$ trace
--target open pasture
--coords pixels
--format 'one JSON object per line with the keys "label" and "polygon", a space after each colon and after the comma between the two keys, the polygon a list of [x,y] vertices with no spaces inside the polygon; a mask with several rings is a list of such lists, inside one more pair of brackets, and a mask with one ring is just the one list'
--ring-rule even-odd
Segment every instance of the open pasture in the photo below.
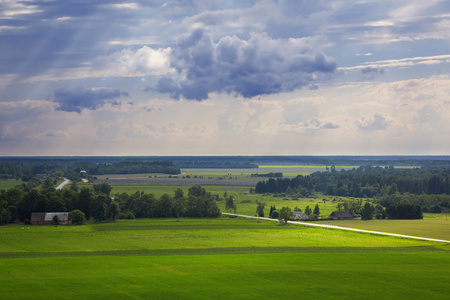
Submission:
{"label": "open pasture", "polygon": [[0,180],[0,190],[6,190],[10,188],[12,188],[23,183],[22,180],[11,179],[7,179],[5,180]]}
{"label": "open pasture", "polygon": [[46,299],[50,298],[67,299],[162,299],[173,298],[196,299],[263,299],[298,298],[299,292],[304,297],[349,298],[362,297],[366,299],[446,299],[450,259],[448,246],[437,243],[292,225],[281,226],[271,222],[241,219],[220,218],[216,219],[166,219],[123,221],[108,223],[95,223],[82,226],[35,226],[22,230],[20,226],[5,226],[0,228],[0,276],[2,280],[0,291],[3,299]]}
{"label": "open pasture", "polygon": [[49,252],[80,252],[105,251],[181,249],[230,248],[255,247],[358,247],[405,247],[435,245],[430,242],[375,236],[353,232],[336,231],[336,230],[293,225],[283,226],[273,222],[224,217],[217,219],[153,219],[119,220],[108,223],[94,223],[83,226],[27,226],[24,230],[22,225],[6,226],[1,228],[0,234],[2,239],[0,247],[0,257],[16,252],[21,252],[25,256],[31,254]]}
{"label": "open pasture", "polygon": [[450,240],[450,220],[447,219],[444,214],[424,214],[424,219],[418,220],[375,220],[366,221],[362,220],[340,221],[318,221],[322,224],[331,224],[346,227],[369,230],[387,232],[408,235],[439,239]]}

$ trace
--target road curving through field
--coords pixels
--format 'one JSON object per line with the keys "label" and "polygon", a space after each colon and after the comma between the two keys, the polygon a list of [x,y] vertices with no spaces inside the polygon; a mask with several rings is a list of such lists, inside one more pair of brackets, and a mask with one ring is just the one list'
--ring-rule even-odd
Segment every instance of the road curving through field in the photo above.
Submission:
{"label": "road curving through field", "polygon": [[[344,230],[358,232],[380,235],[392,236],[404,238],[421,240],[439,242],[450,244],[450,241],[446,240],[436,239],[406,235],[391,233],[376,231],[367,230],[351,228],[347,227],[342,227],[335,225],[319,224],[308,222],[291,221],[287,221],[288,223],[314,227],[320,227],[332,229]],[[249,218],[265,220],[272,221],[279,221],[276,219],[246,215],[243,215],[230,213],[226,213],[222,212],[222,214],[226,215],[242,217]]]}
{"label": "road curving through field", "polygon": [[57,188],[56,186],[56,190],[62,190],[66,184],[67,185],[70,181],[70,180],[66,178],[64,178],[64,182],[63,182],[59,185],[58,186]]}

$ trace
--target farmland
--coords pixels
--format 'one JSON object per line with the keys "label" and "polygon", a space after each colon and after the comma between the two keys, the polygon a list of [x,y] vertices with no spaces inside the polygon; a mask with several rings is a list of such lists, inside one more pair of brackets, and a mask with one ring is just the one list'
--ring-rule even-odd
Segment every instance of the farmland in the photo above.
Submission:
{"label": "farmland", "polygon": [[[47,226],[9,225],[0,227],[0,275],[2,279],[0,293],[2,299],[44,298],[55,297],[63,299],[144,299],[153,298],[220,299],[224,298],[243,299],[290,299],[302,297],[389,299],[446,299],[450,260],[449,245],[441,243],[297,225],[222,216],[216,219],[195,219],[185,218],[118,220],[111,222],[93,222],[79,226]],[[284,177],[293,178],[299,174],[305,175],[318,170],[325,170],[323,166],[267,165],[257,169],[182,169],[180,176],[156,173],[99,175],[95,183],[108,183],[112,188],[111,196],[141,192],[159,198],[165,194],[173,195],[176,189],[181,188],[186,195],[190,186],[200,184],[206,191],[223,199],[225,194],[233,196],[238,214],[256,215],[256,200],[266,203],[264,215],[268,216],[270,206],[300,208],[319,206],[321,216],[325,217],[335,210],[338,201],[355,200],[350,197],[326,196],[319,193],[306,197],[278,194],[256,194],[249,191],[263,178],[250,175],[282,171]],[[424,220],[316,221],[322,223],[371,230],[450,240],[449,222],[443,214],[424,214]],[[21,180],[8,180],[3,188],[8,188],[21,183]],[[80,182],[79,187],[92,187],[92,183]],[[225,212],[225,200],[216,203]]]}
{"label": "farmland", "polygon": [[[161,219],[125,221],[121,220],[111,223],[94,223],[82,226],[34,226],[23,230],[21,225],[2,227],[0,233],[2,240],[0,247],[0,274],[3,283],[0,287],[1,299],[22,299],[27,297],[42,299],[50,297],[96,299],[118,298],[129,299],[160,298],[267,298],[278,299],[281,292],[285,298],[297,298],[298,290],[304,290],[303,295],[344,298],[352,297],[379,298],[429,298],[442,299],[446,297],[446,283],[450,278],[450,274],[447,270],[450,260],[447,246],[437,243],[330,230],[292,225],[284,226],[269,222],[240,219],[221,218],[217,219]],[[377,293],[372,292],[381,286],[386,287]]]}
{"label": "farmland", "polygon": [[[209,193],[221,196],[226,192],[234,197],[238,214],[256,215],[256,200],[266,203],[265,213],[268,217],[270,206],[275,206],[279,209],[284,206],[292,208],[298,207],[303,210],[308,206],[313,209],[317,203],[320,208],[321,217],[325,217],[335,210],[337,201],[351,200],[355,198],[318,195],[314,197],[298,198],[278,196],[271,194],[252,194],[248,192],[260,178],[249,176],[254,173],[282,172],[283,176],[294,177],[299,174],[306,174],[317,171],[324,171],[325,166],[308,166],[292,165],[288,166],[274,165],[266,165],[256,169],[236,169],[232,170],[220,169],[182,169],[182,174],[177,177],[161,174],[102,175],[98,177],[98,182],[107,182],[113,186],[112,194],[126,193],[131,194],[138,191],[153,194],[157,197],[167,194],[172,195],[175,189],[180,188],[186,193],[190,185],[201,184]],[[443,214],[425,214],[423,220],[373,220],[368,222],[359,220],[347,221],[340,221],[336,224],[341,226],[387,232],[425,237],[450,240],[450,227]],[[225,201],[218,201],[218,207],[225,212]],[[352,166],[335,167],[337,170],[354,168]],[[319,221],[325,224],[332,224],[332,221]],[[92,186],[88,184],[80,184],[80,186]]]}

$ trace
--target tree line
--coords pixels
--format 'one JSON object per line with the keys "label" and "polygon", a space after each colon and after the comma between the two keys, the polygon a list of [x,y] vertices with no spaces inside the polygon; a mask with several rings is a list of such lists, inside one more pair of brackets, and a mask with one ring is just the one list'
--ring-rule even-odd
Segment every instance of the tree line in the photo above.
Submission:
{"label": "tree line", "polygon": [[349,170],[336,171],[333,167],[330,172],[316,172],[306,176],[300,175],[292,179],[286,178],[271,179],[258,182],[254,191],[257,193],[285,193],[288,188],[295,192],[302,189],[318,192],[329,195],[359,197],[365,197],[369,198],[388,194],[389,195],[397,193],[404,194],[406,193],[418,195],[423,194],[450,194],[450,168],[403,168],[363,166]]}
{"label": "tree line", "polygon": [[152,193],[137,192],[131,195],[123,193],[111,196],[111,186],[105,182],[89,188],[85,187],[78,190],[74,188],[58,191],[53,188],[41,189],[32,189],[26,192],[18,188],[14,188],[0,192],[0,219],[2,224],[19,220],[23,221],[30,220],[32,212],[62,212],[81,211],[87,219],[93,218],[98,221],[107,220],[113,220],[117,218],[168,218],[173,217],[212,218],[219,217],[221,213],[210,193],[200,186],[193,186],[189,188],[187,196],[179,187],[173,195],[165,194],[158,199]]}
{"label": "tree line", "polygon": [[173,175],[181,173],[180,168],[169,162],[141,161],[124,161],[110,164],[104,163],[82,162],[75,162],[70,164],[64,165],[56,163],[26,163],[10,162],[0,163],[0,179],[21,179],[25,182],[35,177],[39,174],[53,174],[57,172],[59,176],[64,176],[75,181],[80,181],[81,179],[80,171],[85,171],[90,175],[119,174],[159,173],[169,174]]}

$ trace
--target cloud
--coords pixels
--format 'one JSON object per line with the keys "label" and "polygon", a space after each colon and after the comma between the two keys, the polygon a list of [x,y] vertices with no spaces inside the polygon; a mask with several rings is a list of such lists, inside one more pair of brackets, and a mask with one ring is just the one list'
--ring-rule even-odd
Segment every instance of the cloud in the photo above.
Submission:
{"label": "cloud", "polygon": [[340,126],[331,122],[324,123],[324,122],[316,118],[309,120],[308,121],[303,123],[303,127],[310,129],[335,129],[340,128]]}
{"label": "cloud", "polygon": [[373,79],[376,75],[380,75],[384,74],[385,70],[380,68],[368,67],[361,69],[361,73],[363,74],[363,79],[368,80],[369,80]]}
{"label": "cloud", "polygon": [[204,100],[208,98],[208,94],[213,92],[239,95],[246,98],[283,92],[289,92],[311,84],[325,74],[333,73],[336,68],[336,63],[334,59],[329,57],[308,43],[308,39],[273,39],[264,33],[252,34],[248,40],[242,39],[235,36],[225,36],[215,44],[210,36],[201,29],[196,29],[191,34],[180,39],[178,43],[178,47],[171,52],[171,65],[177,72],[177,76],[167,76],[160,78],[155,89],[161,93],[169,93],[172,98],[179,99],[181,96],[189,100]]}
{"label": "cloud", "polygon": [[28,2],[10,1],[0,1],[0,17],[3,19],[8,19],[13,18],[17,16],[37,13],[41,12],[41,11],[37,5],[33,5],[26,3]]}
{"label": "cloud", "polygon": [[113,100],[122,96],[128,96],[128,94],[119,90],[103,89],[74,88],[73,88],[69,89],[59,89],[54,91],[54,102],[58,104],[57,110],[69,112],[74,112],[81,113],[82,109],[96,110],[96,109],[104,106],[105,104],[110,103],[114,105],[118,105],[119,103]]}
{"label": "cloud", "polygon": [[378,69],[385,68],[396,68],[409,67],[417,65],[433,65],[443,63],[449,63],[450,55],[438,55],[436,56],[416,57],[388,60],[377,61],[364,63],[365,64],[349,67],[340,67],[339,70],[361,70],[364,74],[364,70]]}
{"label": "cloud", "polygon": [[92,66],[92,71],[95,73],[102,74],[108,76],[137,76],[166,73],[170,71],[169,68],[170,63],[169,59],[171,51],[171,48],[161,49],[153,49],[147,46],[145,46],[134,51],[130,49],[127,49],[104,56],[98,57],[94,62]]}
{"label": "cloud", "polygon": [[376,113],[375,113],[373,119],[365,119],[364,117],[357,121],[357,125],[360,130],[365,131],[372,131],[385,130],[387,127],[388,123],[386,119],[383,115]]}

